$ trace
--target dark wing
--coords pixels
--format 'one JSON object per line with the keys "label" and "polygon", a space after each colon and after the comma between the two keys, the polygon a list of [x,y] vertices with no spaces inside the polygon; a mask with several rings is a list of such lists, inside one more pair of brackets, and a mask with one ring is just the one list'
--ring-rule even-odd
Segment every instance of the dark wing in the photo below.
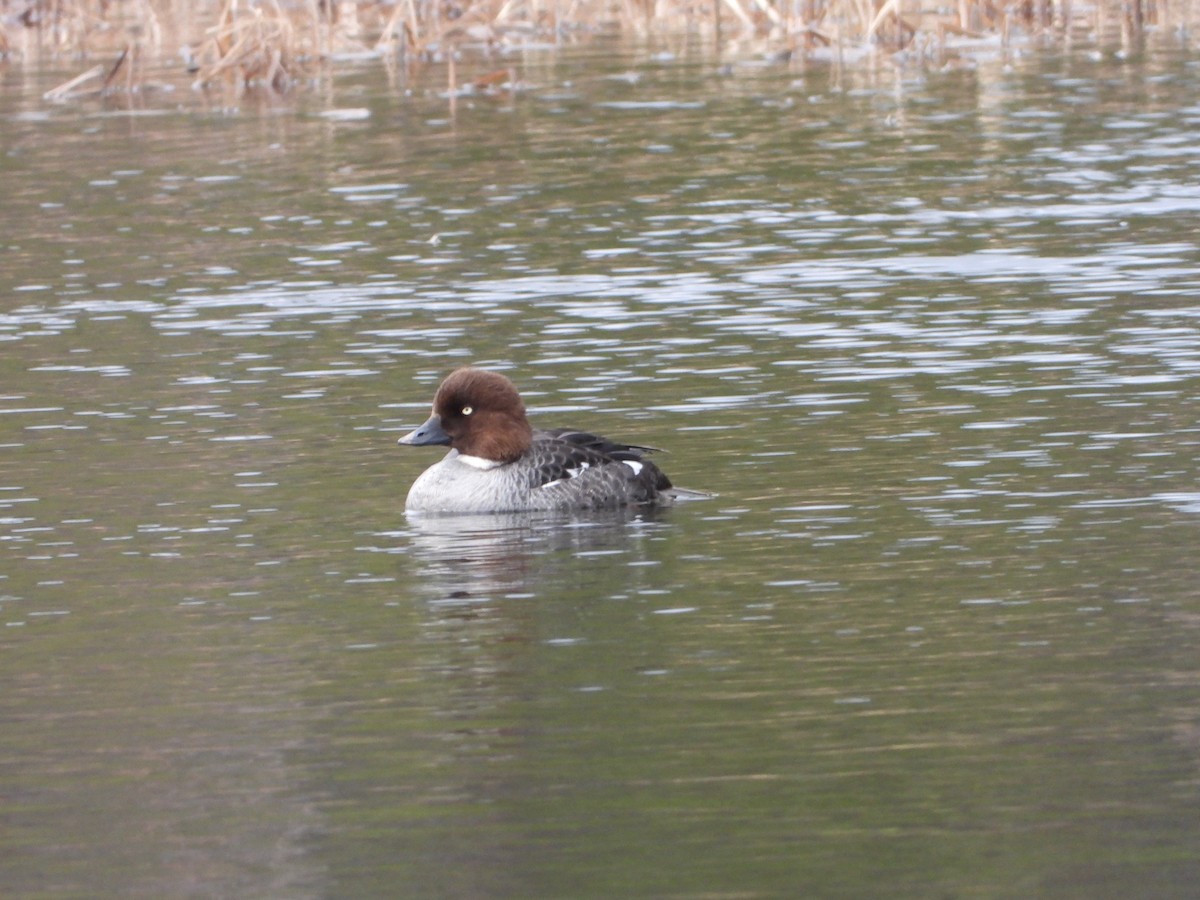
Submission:
{"label": "dark wing", "polygon": [[[596,496],[597,500],[618,495],[633,503],[654,502],[659,492],[672,487],[669,479],[651,462],[642,457],[641,451],[647,449],[613,442],[592,434],[567,430],[559,430],[552,432],[538,431],[527,455],[533,479],[532,487],[551,488],[562,482],[580,479],[577,484]],[[613,446],[612,452],[604,452],[600,447]],[[580,436],[581,440],[572,440],[569,436]]]}
{"label": "dark wing", "polygon": [[539,487],[577,477],[591,469],[613,464],[617,462],[605,454],[584,445],[563,440],[551,433],[536,433],[527,457],[535,483],[530,486]]}
{"label": "dark wing", "polygon": [[663,452],[659,448],[619,442],[593,433],[567,428],[556,428],[558,429],[538,430],[534,437],[547,436],[593,450],[616,459],[629,459],[640,460],[645,453]]}

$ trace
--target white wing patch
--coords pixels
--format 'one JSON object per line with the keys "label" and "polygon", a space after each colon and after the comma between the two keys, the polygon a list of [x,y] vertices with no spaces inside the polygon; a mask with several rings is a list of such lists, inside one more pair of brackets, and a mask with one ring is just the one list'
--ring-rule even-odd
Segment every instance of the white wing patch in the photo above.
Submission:
{"label": "white wing patch", "polygon": [[543,489],[552,487],[563,483],[582,474],[582,473],[592,466],[590,462],[585,461],[580,463],[578,467],[572,468],[568,468],[566,477],[553,480],[541,485]]}
{"label": "white wing patch", "polygon": [[643,463],[638,461],[630,460],[622,460],[623,464],[629,467],[633,472],[635,476],[640,474],[643,468]]}

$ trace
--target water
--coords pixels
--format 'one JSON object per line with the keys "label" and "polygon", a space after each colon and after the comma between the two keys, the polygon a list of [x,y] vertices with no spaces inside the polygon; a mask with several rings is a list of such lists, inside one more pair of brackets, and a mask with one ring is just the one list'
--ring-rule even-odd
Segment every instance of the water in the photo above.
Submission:
{"label": "water", "polygon": [[[597,47],[517,58],[522,94],[445,98],[436,73],[397,88],[369,68],[345,72],[325,94],[232,110],[184,93],[58,106],[39,98],[66,74],[4,73],[0,306],[0,796],[0,882],[9,896],[508,897],[1194,896],[1197,865],[1197,577],[1200,342],[1196,56],[1162,41],[1132,55],[1037,53],[936,72],[830,71],[716,59],[696,48]],[[468,360],[510,372],[539,423],[586,426],[669,450],[660,462],[676,483],[719,496],[652,515],[408,520],[401,509],[408,483],[438,455],[393,445],[424,416],[440,376]]]}

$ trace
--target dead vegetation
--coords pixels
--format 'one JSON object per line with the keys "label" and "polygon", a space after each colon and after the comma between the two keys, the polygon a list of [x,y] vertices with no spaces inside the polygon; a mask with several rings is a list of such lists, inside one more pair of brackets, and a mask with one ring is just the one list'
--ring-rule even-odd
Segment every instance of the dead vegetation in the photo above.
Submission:
{"label": "dead vegetation", "polygon": [[0,58],[30,60],[49,56],[97,62],[47,95],[56,100],[87,93],[133,91],[144,87],[143,60],[179,58],[199,89],[221,84],[238,89],[255,88],[282,93],[319,74],[322,66],[338,59],[372,57],[406,64],[453,59],[465,52],[488,54],[507,47],[569,40],[601,30],[703,32],[725,42],[749,35],[769,42],[779,57],[845,54],[866,48],[890,53],[909,51],[925,55],[943,51],[947,41],[1007,39],[1014,33],[1059,37],[1118,33],[1128,41],[1149,27],[1188,29],[1191,0],[944,0],[937,5],[917,0],[385,0],[71,0],[0,0]]}

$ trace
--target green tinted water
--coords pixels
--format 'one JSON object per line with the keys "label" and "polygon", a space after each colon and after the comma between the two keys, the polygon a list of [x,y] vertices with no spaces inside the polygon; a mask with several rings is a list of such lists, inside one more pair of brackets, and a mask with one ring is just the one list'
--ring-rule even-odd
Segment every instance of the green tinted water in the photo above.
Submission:
{"label": "green tinted water", "polygon": [[[368,70],[343,76],[325,98],[231,113],[179,96],[128,109],[43,104],[41,82],[5,75],[0,236],[0,674],[0,884],[12,896],[534,897],[1192,896],[1197,879],[1197,602],[1199,307],[1196,57],[1177,51],[999,60],[945,73],[831,73],[613,49],[520,59],[523,94],[448,100],[418,83],[396,91]],[[437,455],[393,446],[424,415],[441,374],[468,361],[507,369],[541,424],[580,424],[669,450],[661,463],[678,484],[719,494],[651,517],[408,521],[401,510],[409,482]]]}

